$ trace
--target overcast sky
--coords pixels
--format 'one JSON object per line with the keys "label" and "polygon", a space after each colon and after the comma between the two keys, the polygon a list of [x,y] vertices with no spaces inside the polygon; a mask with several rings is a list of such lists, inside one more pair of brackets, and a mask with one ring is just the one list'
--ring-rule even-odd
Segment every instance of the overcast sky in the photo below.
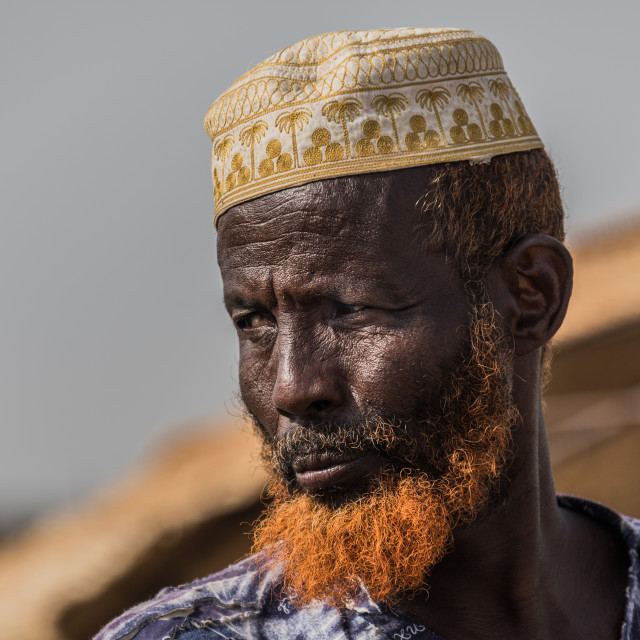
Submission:
{"label": "overcast sky", "polygon": [[638,38],[640,2],[493,1],[357,0],[215,2],[211,0],[3,1],[0,11],[0,154],[2,185],[0,192],[0,278],[2,330],[0,334],[0,520],[74,499],[122,474],[160,434],[186,420],[224,412],[235,385],[235,337],[221,307],[221,290],[216,268],[208,139],[201,126],[208,106],[237,76],[271,53],[302,38],[332,30],[408,26],[470,27],[489,37],[500,49],[507,69],[560,172],[572,235],[640,212]]}

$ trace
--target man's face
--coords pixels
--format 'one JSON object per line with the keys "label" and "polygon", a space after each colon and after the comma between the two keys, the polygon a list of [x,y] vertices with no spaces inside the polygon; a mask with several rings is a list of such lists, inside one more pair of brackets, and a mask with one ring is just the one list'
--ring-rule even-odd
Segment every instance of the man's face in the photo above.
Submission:
{"label": "man's face", "polygon": [[503,367],[497,366],[493,317],[469,322],[472,310],[452,266],[440,251],[425,251],[416,239],[420,185],[407,171],[324,181],[289,190],[237,206],[220,219],[218,248],[226,305],[238,331],[240,347],[239,373],[241,396],[263,436],[275,469],[274,504],[256,538],[284,568],[285,581],[302,600],[330,596],[340,600],[353,595],[356,582],[362,579],[374,597],[392,599],[401,591],[419,588],[430,567],[442,558],[457,522],[472,518],[487,500],[489,487],[501,471],[509,434],[509,407]]}
{"label": "man's face", "polygon": [[[219,232],[219,259],[224,285],[225,303],[237,329],[240,345],[239,378],[242,399],[271,439],[282,437],[295,427],[326,420],[344,422],[361,421],[373,412],[405,421],[420,412],[426,400],[436,396],[446,372],[456,365],[468,312],[466,300],[453,269],[441,252],[423,252],[415,237],[417,194],[404,194],[398,189],[399,175],[379,176],[323,181],[240,205],[221,218]],[[362,479],[362,475],[378,471],[383,459],[372,456],[351,461],[308,459],[297,463],[296,481],[303,489],[312,490]]]}

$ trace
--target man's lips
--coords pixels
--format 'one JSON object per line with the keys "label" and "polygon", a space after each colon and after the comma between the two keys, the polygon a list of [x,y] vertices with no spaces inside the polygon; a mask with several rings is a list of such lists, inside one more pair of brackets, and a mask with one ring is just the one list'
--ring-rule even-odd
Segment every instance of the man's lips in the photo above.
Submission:
{"label": "man's lips", "polygon": [[326,452],[314,453],[304,456],[297,457],[292,464],[298,484],[304,489],[308,491],[323,489],[336,485],[355,484],[372,472],[380,468],[383,463],[382,457],[374,454],[359,451],[346,453]]}

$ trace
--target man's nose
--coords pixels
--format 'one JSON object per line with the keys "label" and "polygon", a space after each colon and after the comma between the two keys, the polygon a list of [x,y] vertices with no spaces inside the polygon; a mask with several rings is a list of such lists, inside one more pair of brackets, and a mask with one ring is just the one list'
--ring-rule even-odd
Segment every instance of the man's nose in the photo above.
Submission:
{"label": "man's nose", "polygon": [[308,418],[328,415],[334,412],[345,403],[345,384],[336,355],[331,347],[322,341],[311,338],[308,332],[301,334],[296,331],[296,336],[283,334],[279,335],[277,353],[277,373],[272,396],[274,406],[281,415],[291,419]]}

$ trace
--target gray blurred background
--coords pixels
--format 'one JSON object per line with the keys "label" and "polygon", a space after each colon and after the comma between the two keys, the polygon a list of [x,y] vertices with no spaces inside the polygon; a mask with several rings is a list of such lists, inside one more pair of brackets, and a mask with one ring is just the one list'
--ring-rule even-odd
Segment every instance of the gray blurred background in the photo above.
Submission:
{"label": "gray blurred background", "polygon": [[100,2],[3,1],[0,6],[0,163],[0,278],[2,330],[0,336],[0,529],[13,528],[37,514],[71,502],[107,483],[133,465],[147,447],[178,424],[234,409],[230,399],[235,386],[235,336],[221,306],[221,289],[216,266],[208,139],[201,126],[209,103],[248,67],[295,40],[331,30],[408,26],[458,26],[472,28],[489,37],[500,49],[507,69],[558,168],[563,185],[571,239],[637,212],[640,201],[638,154],[640,144],[637,30],[640,18],[640,2],[497,1],[353,0],[242,2],[136,0]]}

